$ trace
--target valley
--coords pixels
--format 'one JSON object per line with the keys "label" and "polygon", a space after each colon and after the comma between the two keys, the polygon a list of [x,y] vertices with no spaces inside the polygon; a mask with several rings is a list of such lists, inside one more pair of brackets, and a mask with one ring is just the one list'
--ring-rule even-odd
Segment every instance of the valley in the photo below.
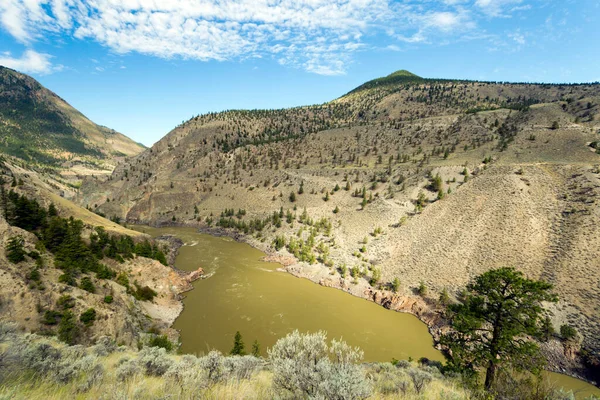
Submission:
{"label": "valley", "polygon": [[[104,336],[137,350],[160,343],[199,355],[214,348],[226,353],[236,331],[268,348],[295,329],[314,332],[323,329],[364,350],[366,362],[416,359],[443,360],[439,341],[450,329],[449,305],[464,303],[467,283],[486,272],[503,267],[514,267],[528,278],[549,281],[560,301],[547,303],[551,333],[540,344],[548,370],[593,380],[600,361],[600,292],[600,207],[600,84],[559,85],[426,79],[403,70],[369,82],[332,101],[319,105],[276,110],[234,110],[193,116],[147,150],[120,134],[94,124],[32,79],[3,67],[1,85],[2,191],[38,201],[46,214],[38,226],[26,229],[17,227],[20,216],[8,216],[22,199],[3,203],[0,225],[5,250],[16,236],[23,237],[27,256],[16,264],[3,255],[0,294],[3,317],[34,333],[59,337],[66,315],[76,311],[82,336],[69,343],[91,345]],[[94,270],[65,268],[63,259],[72,245],[45,248],[53,221],[79,227],[75,242],[94,251]],[[66,292],[74,301],[73,311],[57,309]],[[100,323],[85,323],[90,308]],[[562,328],[574,331],[567,339]],[[96,249],[99,236],[107,239]],[[35,261],[38,249],[44,261]],[[95,291],[84,289],[90,281]]]}
{"label": "valley", "polygon": [[597,202],[600,185],[600,157],[593,148],[600,131],[598,119],[600,89],[599,85],[543,85],[422,79],[404,70],[368,83],[331,102],[321,105],[282,110],[232,111],[196,116],[173,130],[150,149],[118,166],[110,177],[86,178],[76,200],[83,206],[134,223],[196,227],[207,233],[231,235],[269,253],[269,259],[280,261],[293,274],[393,307],[397,304],[425,304],[409,311],[422,316],[435,307],[440,294],[446,291],[453,302],[460,297],[460,289],[475,276],[494,267],[514,266],[531,277],[550,280],[561,299],[557,305],[551,305],[553,326],[572,325],[581,333],[580,342],[547,346],[557,370],[580,370],[580,361],[572,356],[580,345],[590,354],[598,354],[600,296],[597,291],[600,230]]}

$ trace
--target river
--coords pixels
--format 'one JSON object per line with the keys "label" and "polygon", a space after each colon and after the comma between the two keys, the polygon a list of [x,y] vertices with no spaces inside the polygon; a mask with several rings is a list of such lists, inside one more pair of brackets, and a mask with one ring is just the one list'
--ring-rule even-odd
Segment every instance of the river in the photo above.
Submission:
{"label": "river", "polygon": [[[302,332],[326,331],[329,338],[342,338],[351,345],[360,347],[364,352],[364,361],[390,361],[394,359],[417,359],[424,357],[434,360],[443,360],[442,354],[433,347],[433,341],[425,324],[412,315],[388,310],[372,302],[352,296],[337,289],[324,287],[277,270],[281,265],[259,261],[265,253],[227,237],[216,237],[199,233],[193,228],[168,227],[158,228],[139,226],[133,229],[147,233],[154,237],[171,233],[186,242],[180,250],[175,263],[177,268],[188,271],[202,267],[209,278],[196,281],[193,290],[187,293],[184,302],[185,308],[173,326],[181,332],[182,352],[200,354],[216,349],[226,353],[231,349],[235,332],[240,330],[248,352],[256,339],[260,345],[262,356],[280,338],[296,329]],[[582,381],[560,374],[548,373],[548,378],[569,389],[580,392],[577,397],[582,398],[590,394],[600,395],[600,390]]]}

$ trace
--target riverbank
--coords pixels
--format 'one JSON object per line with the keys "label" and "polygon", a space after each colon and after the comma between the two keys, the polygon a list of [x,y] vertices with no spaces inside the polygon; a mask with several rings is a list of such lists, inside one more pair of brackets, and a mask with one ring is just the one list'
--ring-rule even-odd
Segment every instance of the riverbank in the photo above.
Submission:
{"label": "riverbank", "polygon": [[[317,263],[312,265],[305,263],[300,263],[295,257],[284,250],[280,252],[275,252],[271,244],[224,228],[200,226],[198,232],[220,237],[228,237],[242,243],[245,243],[265,253],[262,260],[281,264],[280,270],[287,272],[299,278],[307,279],[317,284],[341,290],[354,296],[371,301],[387,309],[413,315],[425,324],[434,340],[436,349],[441,350],[439,340],[441,336],[448,328],[447,321],[444,317],[443,310],[435,298],[418,295],[405,288],[397,293],[372,287],[366,279],[359,279],[355,282],[349,277],[344,279],[338,274],[332,275],[330,269],[324,265]],[[599,384],[590,378],[590,372],[583,364],[577,354],[577,346],[566,344],[557,338],[553,338],[547,342],[540,344],[541,351],[548,362],[546,370],[576,378],[597,386]]]}
{"label": "riverbank", "polygon": [[172,327],[175,321],[180,315],[184,308],[183,299],[183,294],[193,289],[192,282],[200,278],[204,271],[200,268],[195,271],[184,271],[175,267],[175,261],[184,242],[175,236],[171,235],[162,235],[152,239],[165,250],[168,267],[155,260],[138,258],[138,262],[128,267],[129,274],[135,277],[136,283],[142,287],[147,286],[154,290],[157,294],[152,301],[138,301],[139,305],[144,311],[155,323],[156,327],[162,330],[172,342],[177,343],[180,336],[179,332]]}
{"label": "riverbank", "polygon": [[[331,274],[331,269],[319,264],[309,265],[305,263],[298,263],[296,259],[285,251],[275,252],[269,242],[221,228],[194,225],[194,229],[201,233],[208,234],[214,237],[227,237],[241,243],[245,243],[265,253],[263,260],[280,264],[280,269],[294,276],[306,279],[323,286],[338,289],[354,296],[371,301],[387,309],[410,314],[425,323],[436,344],[447,326],[446,322],[443,317],[443,311],[439,306],[436,298],[430,297],[423,297],[409,291],[405,288],[397,293],[372,287],[365,279],[358,279],[355,284],[351,278],[344,279],[337,273]],[[542,344],[542,349],[549,362],[548,370],[588,381],[584,373],[583,366],[577,360],[566,358],[562,342],[555,339],[546,344]],[[168,223],[159,226],[174,227],[181,224],[174,224]],[[188,228],[193,227],[188,225],[182,225]],[[569,354],[574,354],[571,348]]]}

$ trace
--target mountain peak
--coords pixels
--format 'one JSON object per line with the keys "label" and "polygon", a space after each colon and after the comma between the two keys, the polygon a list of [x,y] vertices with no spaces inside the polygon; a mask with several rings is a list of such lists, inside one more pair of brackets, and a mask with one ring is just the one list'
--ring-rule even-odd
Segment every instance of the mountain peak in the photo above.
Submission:
{"label": "mountain peak", "polygon": [[388,86],[393,85],[404,84],[408,82],[422,81],[424,79],[417,75],[412,73],[407,70],[398,70],[384,77],[377,78],[372,80],[365,83],[348,93],[350,94],[378,87]]}
{"label": "mountain peak", "polygon": [[388,78],[395,77],[406,77],[417,78],[421,78],[421,77],[407,70],[401,69],[403,70],[399,70],[392,73],[387,76]]}

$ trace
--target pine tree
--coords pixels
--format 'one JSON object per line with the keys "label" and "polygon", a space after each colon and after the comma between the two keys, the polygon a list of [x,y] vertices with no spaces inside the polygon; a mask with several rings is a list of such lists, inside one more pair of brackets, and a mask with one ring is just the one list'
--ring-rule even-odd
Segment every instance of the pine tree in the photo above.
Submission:
{"label": "pine tree", "polygon": [[397,293],[400,287],[400,281],[397,277],[392,281],[391,285],[392,291],[395,293]]}
{"label": "pine tree", "polygon": [[440,305],[444,306],[448,306],[450,303],[450,299],[449,294],[446,288],[444,288],[440,294],[439,301]]}
{"label": "pine tree", "polygon": [[542,322],[541,331],[541,339],[545,342],[549,341],[550,339],[555,333],[554,326],[553,328],[552,322],[549,316],[546,316]]}
{"label": "pine tree", "polygon": [[77,325],[74,314],[70,311],[65,311],[62,317],[58,327],[58,338],[62,341],[70,345],[74,345],[79,334],[79,328]]}
{"label": "pine tree", "polygon": [[258,341],[256,340],[255,340],[252,346],[252,355],[255,357],[260,357],[260,345]]}
{"label": "pine tree", "polygon": [[1,176],[0,178],[0,205],[4,219],[8,221],[8,197],[6,191],[4,187],[5,182],[3,178]]}
{"label": "pine tree", "polygon": [[242,356],[246,354],[245,351],[245,347],[243,342],[241,332],[237,331],[234,338],[234,344],[232,349],[230,352],[231,355],[238,355]]}
{"label": "pine tree", "polygon": [[48,216],[50,217],[57,216],[58,214],[57,210],[54,204],[55,203],[51,203],[48,208]]}
{"label": "pine tree", "polygon": [[539,337],[544,315],[543,301],[557,302],[557,297],[551,293],[552,285],[542,281],[529,280],[520,272],[512,268],[501,268],[495,270],[491,270],[477,277],[468,285],[463,303],[450,306],[452,331],[442,335],[441,342],[450,350],[447,354],[450,367],[475,374],[477,368],[485,368],[485,387],[488,392],[493,389],[499,369],[505,367],[533,371],[539,370],[541,361],[537,344],[526,337]]}
{"label": "pine tree", "polygon": [[25,260],[26,253],[23,246],[25,242],[21,236],[15,236],[10,238],[6,247],[6,256],[9,261],[16,264],[20,262]]}

